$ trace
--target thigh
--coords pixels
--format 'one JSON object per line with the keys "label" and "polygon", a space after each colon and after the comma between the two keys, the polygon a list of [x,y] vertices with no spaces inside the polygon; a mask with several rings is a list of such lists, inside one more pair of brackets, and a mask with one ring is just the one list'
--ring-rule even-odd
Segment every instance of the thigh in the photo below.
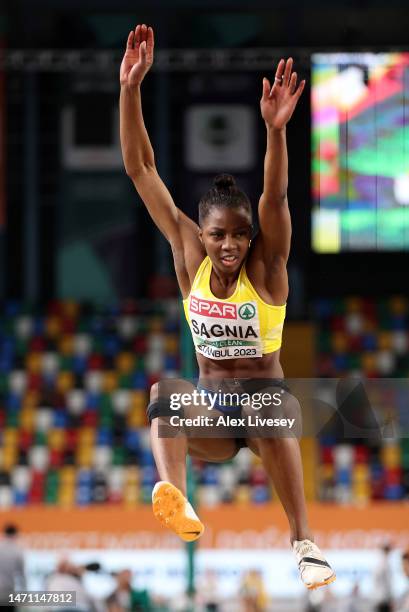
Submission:
{"label": "thigh", "polygon": [[246,418],[247,428],[249,437],[254,439],[263,438],[300,438],[302,433],[302,415],[300,403],[288,388],[282,388],[275,386],[270,386],[266,385],[252,394],[248,405],[242,407],[242,411]]}
{"label": "thigh", "polygon": [[[161,427],[161,434],[167,437],[182,435],[187,437],[189,455],[204,461],[215,462],[227,461],[236,455],[239,447],[234,437],[222,437],[220,431],[210,425],[222,413],[217,410],[209,410],[209,404],[202,401],[195,386],[189,381],[182,379],[167,379],[155,387],[153,399],[161,398],[169,401],[169,405],[175,410],[174,415],[180,417],[181,426],[170,427],[170,417],[161,417],[159,423]],[[198,419],[196,417],[202,417],[201,424],[187,425],[185,421]]]}
{"label": "thigh", "polygon": [[258,446],[258,440],[257,438],[253,438],[247,437],[246,440],[246,445],[256,456],[261,457],[260,452]]}

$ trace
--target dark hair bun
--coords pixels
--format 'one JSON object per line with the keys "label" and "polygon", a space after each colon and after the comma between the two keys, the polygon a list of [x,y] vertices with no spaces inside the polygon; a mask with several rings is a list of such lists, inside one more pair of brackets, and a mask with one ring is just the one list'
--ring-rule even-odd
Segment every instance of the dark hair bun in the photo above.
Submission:
{"label": "dark hair bun", "polygon": [[230,174],[218,174],[214,179],[214,183],[215,187],[219,190],[228,189],[236,185],[235,180]]}

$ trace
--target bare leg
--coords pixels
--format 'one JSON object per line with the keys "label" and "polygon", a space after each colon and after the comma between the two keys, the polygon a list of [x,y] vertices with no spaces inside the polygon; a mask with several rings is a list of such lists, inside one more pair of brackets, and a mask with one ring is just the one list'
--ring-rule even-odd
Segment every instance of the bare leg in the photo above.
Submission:
{"label": "bare leg", "polygon": [[[164,433],[169,427],[169,435],[175,433],[175,428],[169,425],[169,417],[157,417],[152,420],[150,434],[151,446],[159,474],[161,480],[168,481],[178,488],[186,498],[186,458],[188,453],[192,456],[207,461],[222,462],[230,459],[236,454],[238,449],[234,438],[196,438],[184,435],[181,429],[176,437],[165,437]],[[194,387],[189,382],[174,380],[172,389],[180,393],[190,393]],[[188,417],[194,417],[200,414],[208,415],[207,406],[195,406],[191,408],[185,408],[184,415]],[[156,384],[152,386],[150,397],[151,402],[157,401],[159,396],[159,386]],[[192,434],[196,433],[195,427]]]}
{"label": "bare leg", "polygon": [[295,540],[313,539],[308,525],[307,512],[304,492],[302,463],[299,443],[296,438],[259,438],[251,441],[256,445],[259,455],[268,474],[272,480],[285,511],[289,522],[291,543]]}
{"label": "bare leg", "polygon": [[159,437],[158,433],[159,417],[152,420],[150,436],[151,436],[151,445],[156,464],[159,474],[161,480],[167,481],[173,483],[186,497],[186,467],[187,445],[187,438],[183,437],[169,438]]}
{"label": "bare leg", "polygon": [[[284,437],[278,431],[278,436],[270,437],[265,437],[266,430],[259,431],[263,437],[256,437],[250,441],[249,446],[259,455],[268,474],[272,480],[289,521],[291,543],[296,540],[312,539],[308,523],[306,504],[304,490],[302,461],[298,438],[301,434],[302,428],[302,417],[300,404],[296,398],[289,393],[284,394],[279,407],[272,408],[266,407],[264,416],[293,418],[295,423],[295,428]],[[270,393],[274,392],[273,388]]]}
{"label": "bare leg", "polygon": [[[290,541],[297,560],[301,578],[307,588],[312,589],[327,585],[335,580],[335,573],[313,541],[308,522],[303,480],[303,472],[300,448],[298,438],[301,434],[302,422],[301,408],[297,399],[289,394],[285,394],[281,403],[281,409],[276,411],[274,416],[289,417],[293,418],[296,425],[291,436],[289,432],[278,432],[278,434],[288,433],[285,437],[255,437],[248,440],[249,447],[261,457],[264,467],[274,483],[278,495],[288,518],[290,530]],[[268,432],[264,429],[256,433],[265,436]]]}
{"label": "bare leg", "polygon": [[170,482],[178,488],[186,497],[186,458],[187,454],[202,460],[210,462],[221,462],[229,460],[237,453],[238,448],[234,439],[189,439],[186,437],[169,438],[159,437],[158,433],[159,417],[152,420],[151,431],[151,445],[156,464],[159,474],[161,480]]}

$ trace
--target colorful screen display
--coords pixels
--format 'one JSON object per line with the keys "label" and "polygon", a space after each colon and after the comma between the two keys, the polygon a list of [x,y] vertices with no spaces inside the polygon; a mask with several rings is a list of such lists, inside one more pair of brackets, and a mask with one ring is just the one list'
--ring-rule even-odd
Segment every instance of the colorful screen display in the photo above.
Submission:
{"label": "colorful screen display", "polygon": [[313,54],[312,61],[312,186],[313,190],[312,245],[314,251],[321,253],[335,253],[354,250],[377,251],[409,250],[409,53],[379,53]]}

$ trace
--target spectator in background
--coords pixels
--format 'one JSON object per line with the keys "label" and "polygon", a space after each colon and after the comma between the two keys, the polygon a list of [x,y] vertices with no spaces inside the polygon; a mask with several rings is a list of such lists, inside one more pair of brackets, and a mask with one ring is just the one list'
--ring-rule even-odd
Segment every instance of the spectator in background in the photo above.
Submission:
{"label": "spectator in background", "polygon": [[148,593],[146,590],[138,591],[132,588],[131,582],[132,578],[132,574],[130,570],[126,569],[115,574],[117,581],[117,585],[114,591],[106,600],[107,608],[108,612],[148,612],[154,609]]}
{"label": "spectator in background", "polygon": [[240,590],[244,612],[262,612],[267,610],[268,601],[268,597],[265,589],[261,572],[257,568],[249,571],[244,575]]}
{"label": "spectator in background", "polygon": [[407,588],[405,592],[402,596],[397,603],[396,608],[395,607],[396,612],[409,612],[409,548],[403,552],[402,557],[402,568],[405,575],[408,580]]}
{"label": "spectator in background", "polygon": [[9,598],[8,594],[16,590],[26,590],[26,584],[24,570],[24,559],[23,552],[18,543],[18,528],[13,524],[6,524],[3,530],[3,537],[0,542],[0,610],[11,610],[16,607],[8,605]]}
{"label": "spectator in background", "polygon": [[[64,606],[64,612],[70,612],[72,609],[80,612],[95,612],[96,609],[93,601],[86,591],[82,583],[82,576],[85,571],[96,571],[100,568],[99,564],[89,564],[84,566],[76,565],[64,557],[59,561],[55,572],[48,577],[46,583],[46,590],[51,591],[74,591],[76,596],[75,606]],[[59,606],[56,610],[61,610]]]}
{"label": "spectator in background", "polygon": [[203,576],[199,579],[197,592],[196,603],[202,609],[206,612],[219,612],[220,608],[220,600],[218,580],[216,571],[210,568],[207,568]]}
{"label": "spectator in background", "polygon": [[392,581],[392,576],[389,561],[389,556],[391,551],[391,547],[389,543],[385,543],[381,549],[381,557],[379,562],[375,569],[374,578],[374,594],[375,606],[374,610],[377,612],[392,612],[393,608]]}

